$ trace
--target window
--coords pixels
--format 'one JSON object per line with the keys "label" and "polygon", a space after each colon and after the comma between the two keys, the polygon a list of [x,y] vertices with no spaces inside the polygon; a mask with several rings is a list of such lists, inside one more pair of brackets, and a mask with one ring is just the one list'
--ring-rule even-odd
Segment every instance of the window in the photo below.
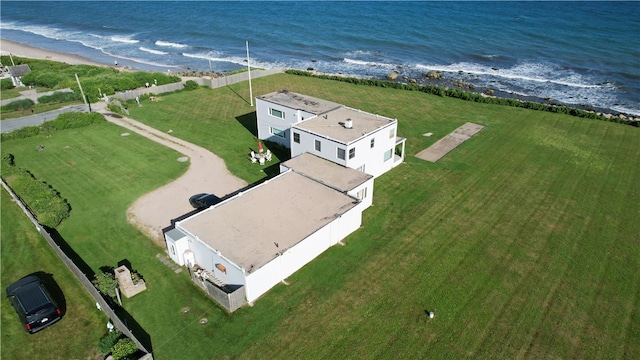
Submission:
{"label": "window", "polygon": [[285,113],[281,111],[276,109],[270,108],[269,111],[270,115],[283,119],[285,118]]}
{"label": "window", "polygon": [[279,137],[286,138],[286,134],[285,131],[271,127],[270,128],[270,133]]}
{"label": "window", "polygon": [[363,200],[367,195],[367,188],[365,188],[361,190],[356,194],[356,198],[360,200]]}
{"label": "window", "polygon": [[351,148],[350,150],[349,148],[349,159],[351,159],[355,157],[355,148]]}
{"label": "window", "polygon": [[389,136],[389,138],[394,138],[395,136],[395,129],[391,128],[393,129],[390,129]]}
{"label": "window", "polygon": [[319,152],[321,151],[321,144],[320,140],[315,140],[315,150]]}
{"label": "window", "polygon": [[388,161],[392,156],[393,152],[393,149],[389,149],[391,150],[386,151],[384,155],[384,161]]}
{"label": "window", "polygon": [[345,159],[345,150],[341,148],[338,148],[337,151],[337,155],[338,159],[346,160]]}
{"label": "window", "polygon": [[372,138],[370,142],[370,148],[374,148],[375,142],[375,138]]}
{"label": "window", "polygon": [[365,172],[365,164],[361,165],[361,166],[356,169],[361,172]]}
{"label": "window", "polygon": [[296,143],[300,143],[300,134],[295,132],[293,134],[293,141]]}

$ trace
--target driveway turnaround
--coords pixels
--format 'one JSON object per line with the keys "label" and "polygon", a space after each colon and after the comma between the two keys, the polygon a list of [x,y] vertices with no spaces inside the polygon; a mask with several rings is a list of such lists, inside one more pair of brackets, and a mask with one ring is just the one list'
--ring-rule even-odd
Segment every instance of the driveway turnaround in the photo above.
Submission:
{"label": "driveway turnaround", "polygon": [[179,178],[163,186],[144,195],[135,201],[126,212],[129,222],[153,239],[159,246],[164,247],[163,229],[169,227],[175,219],[179,219],[194,211],[193,207],[189,204],[189,198],[193,195],[199,193],[210,193],[222,198],[247,186],[248,184],[230,173],[222,159],[210,151],[126,117],[110,113],[106,108],[106,103],[91,104],[95,111],[103,113],[108,121],[152,140],[177,151],[184,155],[175,161],[190,161],[190,165],[187,171]]}

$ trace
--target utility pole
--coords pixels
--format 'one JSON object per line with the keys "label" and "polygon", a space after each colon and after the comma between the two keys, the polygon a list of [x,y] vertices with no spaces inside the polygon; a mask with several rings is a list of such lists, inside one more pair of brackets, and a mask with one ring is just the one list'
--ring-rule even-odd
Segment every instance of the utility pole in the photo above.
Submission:
{"label": "utility pole", "polygon": [[75,77],[76,78],[80,91],[81,91],[81,95],[84,102],[87,107],[89,112],[91,112],[91,110],[90,106],[87,101],[80,83],[77,73],[76,72]]}
{"label": "utility pole", "polygon": [[246,41],[247,60],[248,74],[249,79],[250,95],[250,103],[252,107],[253,105],[252,85],[251,83],[251,74],[250,65],[249,54],[248,41]]}

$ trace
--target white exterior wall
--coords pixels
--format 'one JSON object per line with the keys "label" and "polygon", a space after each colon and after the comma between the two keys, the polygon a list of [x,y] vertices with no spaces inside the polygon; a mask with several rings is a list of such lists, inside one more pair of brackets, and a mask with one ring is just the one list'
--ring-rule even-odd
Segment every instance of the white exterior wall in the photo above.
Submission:
{"label": "white exterior wall", "polygon": [[276,257],[270,262],[246,276],[246,284],[245,289],[248,302],[253,302],[273,287],[297,271],[325,251],[331,246],[337,243],[360,227],[362,219],[362,209],[356,206],[349,211],[301,241],[291,248],[282,251],[282,255]]}
{"label": "white exterior wall", "polygon": [[[364,172],[373,176],[377,177],[392,169],[394,165],[394,158],[393,154],[395,150],[397,127],[397,122],[389,125],[361,139],[352,146],[356,146],[356,155],[354,159],[349,159],[347,154],[347,167],[357,169],[364,164],[365,166]],[[390,150],[392,151],[392,157],[384,162],[384,153]],[[374,147],[371,149],[371,139],[374,139]],[[389,135],[392,130],[394,135],[390,138]]]}
{"label": "white exterior wall", "polygon": [[280,263],[277,258],[276,258],[262,267],[246,275],[246,280],[245,291],[247,302],[251,303],[257,299],[282,280],[281,276]]}
{"label": "white exterior wall", "polygon": [[[337,154],[337,148],[345,148],[345,144],[341,143],[337,141],[321,137],[298,128],[292,129],[292,132],[300,133],[300,143],[296,143],[291,140],[291,159],[306,152],[312,154],[343,166],[347,167],[347,162],[344,160],[338,159]],[[315,140],[319,140],[321,143],[321,151],[315,151]],[[348,151],[345,157],[348,158]]]}
{"label": "white exterior wall", "polygon": [[[182,266],[185,264],[184,259],[184,254],[187,249],[188,251],[188,241],[187,236],[183,234],[180,238],[174,239],[169,236],[165,233],[165,238],[169,255],[172,260],[179,265]],[[172,233],[173,235],[177,235],[177,231]]]}
{"label": "white exterior wall", "polygon": [[358,198],[358,194],[361,190],[365,192],[365,197],[361,199],[361,203],[357,207],[362,211],[363,211],[372,205],[374,185],[374,179],[371,179],[357,187],[352,190],[348,191],[348,195]]}
{"label": "white exterior wall", "polygon": [[[196,264],[213,274],[216,277],[225,283],[231,285],[241,285],[245,284],[245,278],[244,273],[241,268],[234,263],[225,258],[215,250],[205,244],[195,237],[188,233],[188,238],[189,250],[191,250],[195,256],[195,260]],[[226,269],[226,274],[219,270],[216,266],[216,264],[222,264]]]}
{"label": "white exterior wall", "polygon": [[[300,134],[300,143],[293,142],[293,134],[291,134],[291,158],[307,152],[313,154],[346,167],[358,170],[364,165],[364,172],[375,177],[379,176],[393,168],[394,164],[394,154],[397,129],[397,121],[348,145],[332,139],[328,139],[299,128],[293,128],[292,131]],[[337,153],[338,148],[345,148],[345,160],[339,159]],[[384,155],[388,150],[393,151],[390,160],[384,161]],[[321,151],[315,151],[315,140],[321,141]],[[351,148],[355,148],[355,158],[349,159],[349,152]],[[371,148],[371,139],[374,139],[374,148]],[[388,136],[393,129],[393,138]]]}
{"label": "white exterior wall", "polygon": [[[272,103],[258,98],[256,98],[256,110],[258,137],[259,139],[271,141],[289,147],[291,136],[290,129],[291,125],[298,122],[316,116],[313,114]],[[270,115],[270,109],[275,109],[284,113],[284,119]],[[273,134],[270,129],[273,128],[284,131],[285,135],[284,138]]]}

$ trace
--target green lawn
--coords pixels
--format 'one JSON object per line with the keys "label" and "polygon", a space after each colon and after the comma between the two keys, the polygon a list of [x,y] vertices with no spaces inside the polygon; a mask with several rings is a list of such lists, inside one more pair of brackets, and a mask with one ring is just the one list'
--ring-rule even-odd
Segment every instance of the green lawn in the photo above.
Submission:
{"label": "green lawn", "polygon": [[[187,274],[174,274],[154,257],[163,251],[126,223],[125,210],[139,195],[176,177],[184,169],[175,159],[180,155],[136,136],[120,137],[122,130],[110,124],[61,132],[48,139],[39,138],[2,143],[2,151],[14,153],[17,165],[26,167],[66,196],[74,210],[58,231],[93,270],[126,259],[145,277],[149,290],[125,302],[125,308],[151,337],[155,359],[258,358],[581,358],[640,358],[640,238],[638,227],[640,190],[635,181],[640,177],[640,130],[629,126],[506,107],[478,104],[411,92],[361,86],[283,74],[253,80],[253,93],[257,96],[283,88],[399,119],[399,135],[407,138],[406,163],[375,180],[374,206],[364,213],[363,227],[346,240],[347,246],[335,246],[288,279],[291,285],[278,285],[254,304],[228,316],[189,282]],[[252,183],[266,176],[245,157],[255,143],[255,109],[248,105],[248,83],[217,89],[202,89],[159,97],[161,101],[130,107],[132,117],[205,147],[224,158],[232,172]],[[469,120],[487,128],[434,165],[412,156]],[[41,153],[34,150],[43,141],[47,149]],[[425,311],[436,311],[435,319],[429,319]],[[201,317],[209,319],[206,325],[198,324]]]}
{"label": "green lawn", "polygon": [[[0,358],[7,359],[29,358],[34,359],[93,359],[98,352],[96,347],[100,338],[106,333],[107,317],[95,307],[95,302],[57,256],[53,250],[39,234],[33,225],[3,188],[0,193],[2,230],[1,235],[1,278],[2,287],[1,316],[1,347]],[[32,273],[49,274],[42,278],[52,278],[60,292],[55,287],[51,287],[52,293],[59,302],[59,306],[65,311],[62,320],[48,328],[32,335],[27,333],[11,305],[5,297],[5,288],[15,281]]]}

